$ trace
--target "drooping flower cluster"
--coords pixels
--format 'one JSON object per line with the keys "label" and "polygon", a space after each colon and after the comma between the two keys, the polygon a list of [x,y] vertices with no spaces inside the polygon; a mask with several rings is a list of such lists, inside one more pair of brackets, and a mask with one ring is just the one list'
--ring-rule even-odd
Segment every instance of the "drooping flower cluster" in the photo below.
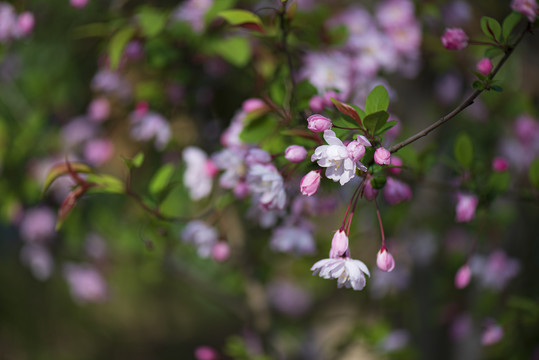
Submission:
{"label": "drooping flower cluster", "polygon": [[15,39],[19,39],[32,33],[35,21],[34,16],[31,12],[23,12],[17,15],[16,11],[11,4],[4,2],[0,2],[0,43],[7,43]]}

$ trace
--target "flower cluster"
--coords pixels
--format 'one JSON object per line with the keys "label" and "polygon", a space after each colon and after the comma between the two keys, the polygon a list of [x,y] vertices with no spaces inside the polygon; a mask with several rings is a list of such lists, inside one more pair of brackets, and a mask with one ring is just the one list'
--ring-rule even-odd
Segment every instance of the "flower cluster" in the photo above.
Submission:
{"label": "flower cluster", "polygon": [[18,15],[11,4],[4,2],[0,2],[0,43],[6,43],[12,40],[21,38],[27,36],[32,33],[35,24],[34,15],[30,12],[23,12]]}

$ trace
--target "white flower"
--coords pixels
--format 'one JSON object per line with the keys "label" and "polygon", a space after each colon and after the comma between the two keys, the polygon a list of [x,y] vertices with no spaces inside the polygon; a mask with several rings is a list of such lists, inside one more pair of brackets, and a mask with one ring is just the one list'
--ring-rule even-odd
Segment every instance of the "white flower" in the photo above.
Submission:
{"label": "white flower", "polygon": [[184,241],[192,243],[197,247],[198,255],[204,258],[210,257],[213,247],[218,241],[218,233],[216,229],[210,226],[199,220],[196,220],[189,222],[182,232],[181,236]]}
{"label": "white flower", "polygon": [[165,118],[159,114],[149,111],[142,115],[134,113],[131,117],[131,128],[130,133],[132,138],[139,141],[147,141],[153,138],[155,139],[154,144],[157,150],[163,150],[168,143],[172,135],[172,132],[169,124]]}
{"label": "white flower", "polygon": [[194,147],[188,147],[183,150],[182,156],[186,164],[186,168],[184,174],[184,184],[189,189],[190,197],[194,200],[198,200],[207,196],[211,192],[212,184],[212,177],[208,169],[208,159],[206,154],[201,149]]}
{"label": "white flower", "polygon": [[245,150],[226,148],[216,153],[212,156],[212,160],[217,168],[224,171],[219,180],[220,186],[225,189],[232,189],[240,182],[241,178],[245,176],[245,163],[244,165]]}
{"label": "white flower", "polygon": [[356,169],[356,165],[362,169],[367,170],[361,163],[357,162],[355,163],[349,156],[347,148],[340,139],[336,137],[335,133],[331,130],[326,130],[324,133],[324,138],[329,145],[322,145],[316,148],[314,153],[311,158],[311,161],[317,161],[319,166],[327,168],[325,173],[327,178],[331,179],[336,182],[339,181],[341,185],[345,184],[355,176]]}
{"label": "white flower", "polygon": [[283,183],[283,179],[279,172],[272,165],[265,165],[255,164],[249,168],[249,171],[247,175],[247,183],[252,194],[258,197],[258,202],[264,209],[268,210],[283,209],[286,202],[286,195]]}
{"label": "white flower", "polygon": [[347,257],[345,258],[335,258],[324,259],[317,262],[312,266],[311,271],[313,271],[313,275],[319,274],[320,277],[327,279],[338,279],[338,287],[340,288],[344,286],[348,288],[352,287],[355,290],[362,290],[366,284],[364,273],[370,276],[369,270],[362,261],[357,260]]}

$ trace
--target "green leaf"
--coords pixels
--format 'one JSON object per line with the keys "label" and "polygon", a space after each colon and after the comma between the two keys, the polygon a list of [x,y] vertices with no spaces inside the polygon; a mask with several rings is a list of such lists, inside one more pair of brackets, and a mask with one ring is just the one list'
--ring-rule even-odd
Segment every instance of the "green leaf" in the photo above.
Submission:
{"label": "green leaf", "polygon": [[372,113],[369,114],[365,117],[363,122],[365,126],[369,133],[369,134],[374,135],[376,132],[376,130],[382,128],[388,119],[390,114],[386,111],[382,110],[383,111],[379,111]]}
{"label": "green leaf", "polygon": [[510,182],[510,176],[509,172],[506,172],[500,173],[495,172],[490,175],[487,183],[487,187],[493,191],[500,193],[504,192],[508,189]]}
{"label": "green leaf", "polygon": [[232,64],[239,67],[243,67],[248,63],[251,58],[251,48],[248,39],[241,37],[229,37],[231,38],[222,39],[217,42],[213,43],[212,47],[215,52],[222,57],[227,61]]}
{"label": "green leaf", "polygon": [[74,38],[79,39],[94,37],[105,37],[109,35],[110,30],[108,24],[104,23],[93,23],[89,24],[83,25],[74,29],[71,34]]}
{"label": "green leaf", "polygon": [[484,15],[481,19],[481,28],[484,34],[488,37],[495,40],[501,40],[501,36],[502,32],[501,26],[498,21],[492,18],[485,16]]}
{"label": "green leaf", "polygon": [[486,48],[484,55],[486,57],[491,59],[496,57],[497,56],[504,54],[504,50],[498,47],[491,47],[487,49]]}
{"label": "green leaf", "polygon": [[[44,194],[50,186],[58,177],[70,174],[68,166],[65,162],[54,165],[48,172],[45,180],[43,190]],[[93,171],[91,167],[86,164],[78,162],[70,162],[69,167],[71,167],[72,171],[76,173],[92,173]]]}
{"label": "green leaf", "polygon": [[522,15],[517,12],[513,12],[507,16],[504,20],[502,26],[502,30],[504,39],[507,41],[510,35],[515,27],[520,21],[522,19]]}
{"label": "green leaf", "polygon": [[503,90],[503,88],[499,86],[495,85],[491,86],[490,89],[491,89],[498,92],[502,92]]}
{"label": "green leaf", "polygon": [[146,6],[139,9],[138,17],[138,21],[141,27],[142,32],[145,36],[150,37],[154,37],[160,33],[164,28],[166,24],[167,20],[167,14],[159,10],[152,7]]}
{"label": "green leaf", "polygon": [[386,111],[389,105],[389,98],[388,93],[384,86],[380,85],[374,88],[367,97],[365,105],[365,111],[367,115],[373,113],[380,111]]}
{"label": "green leaf", "polygon": [[113,70],[117,68],[121,59],[122,54],[125,47],[135,33],[135,28],[132,26],[128,26],[118,31],[112,38],[109,44],[109,48],[110,66]]}
{"label": "green leaf", "polygon": [[472,83],[472,88],[476,90],[484,90],[485,87],[484,86],[483,82],[477,80]]}
{"label": "green leaf", "polygon": [[271,134],[273,133],[277,125],[277,121],[272,117],[266,116],[258,119],[244,128],[240,135],[241,140],[247,143],[259,143]]}
{"label": "green leaf", "polygon": [[473,144],[471,138],[465,133],[460,133],[456,139],[454,145],[454,154],[457,161],[464,167],[468,169],[471,167],[473,160],[473,151],[474,153]]}
{"label": "green leaf", "polygon": [[175,166],[172,164],[166,164],[159,168],[156,173],[151,180],[149,186],[149,190],[151,194],[157,194],[166,188],[169,183],[172,176],[175,170]]}
{"label": "green leaf", "polygon": [[397,124],[397,122],[396,120],[392,120],[392,121],[387,122],[380,127],[376,129],[375,135],[382,135]]}
{"label": "green leaf", "polygon": [[125,193],[125,187],[123,182],[119,179],[113,176],[109,175],[91,174],[87,176],[86,180],[91,183],[97,184],[97,186],[91,187],[86,193],[119,193],[117,194]]}
{"label": "green leaf", "polygon": [[385,176],[381,174],[376,174],[371,180],[371,184],[374,189],[381,189],[385,186],[386,182],[386,178]]}
{"label": "green leaf", "polygon": [[207,24],[217,17],[219,13],[229,9],[233,7],[236,4],[237,0],[220,0],[218,1],[214,1],[212,7],[208,10],[204,16],[205,23]]}
{"label": "green leaf", "polygon": [[539,157],[536,157],[532,163],[529,169],[529,177],[531,184],[537,188],[539,188]]}
{"label": "green leaf", "polygon": [[264,32],[261,19],[255,14],[247,10],[235,9],[218,12],[218,16],[223,18],[230,24],[234,26],[242,26],[254,30],[261,32]]}

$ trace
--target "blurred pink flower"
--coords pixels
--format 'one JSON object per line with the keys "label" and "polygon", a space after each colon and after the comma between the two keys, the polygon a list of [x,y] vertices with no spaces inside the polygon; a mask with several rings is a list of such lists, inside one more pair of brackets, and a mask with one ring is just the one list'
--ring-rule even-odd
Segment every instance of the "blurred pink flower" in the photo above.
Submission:
{"label": "blurred pink flower", "polygon": [[218,241],[218,233],[216,229],[199,220],[193,220],[186,225],[181,234],[181,237],[183,241],[194,244],[197,248],[198,256],[205,258],[211,257],[213,249],[215,245]]}
{"label": "blurred pink flower", "polygon": [[219,262],[223,262],[227,260],[229,258],[230,254],[230,247],[228,243],[224,241],[217,241],[219,242],[215,243],[212,249],[212,253],[211,255],[213,259]]}
{"label": "blurred pink flower", "polygon": [[196,348],[194,353],[196,360],[218,360],[219,356],[216,350],[208,346],[200,346]]}
{"label": "blurred pink flower", "polygon": [[496,172],[503,172],[507,170],[508,168],[508,163],[506,159],[502,157],[497,157],[493,159],[492,164],[492,169]]}
{"label": "blurred pink flower", "polygon": [[515,11],[519,12],[526,16],[529,21],[533,23],[536,18],[538,10],[538,6],[536,0],[512,0],[511,5],[511,9]]}
{"label": "blurred pink flower", "polygon": [[259,206],[266,210],[280,210],[284,209],[286,202],[286,193],[284,189],[284,183],[281,174],[277,171],[273,165],[265,165],[255,164],[249,168],[246,180],[250,191],[257,199]]}
{"label": "blurred pink flower", "polygon": [[462,29],[458,28],[448,28],[445,32],[441,38],[442,44],[446,49],[451,50],[462,50],[468,46],[468,37]]}
{"label": "blurred pink flower", "polygon": [[99,139],[92,139],[87,142],[84,147],[84,156],[87,161],[93,165],[99,166],[107,162],[112,156],[114,152],[114,145],[110,140],[101,138]]}
{"label": "blurred pink flower", "polygon": [[483,75],[489,75],[492,70],[493,66],[493,65],[490,59],[488,58],[483,58],[477,63],[476,67],[477,71]]}
{"label": "blurred pink flower", "polygon": [[299,256],[315,253],[316,249],[315,243],[311,231],[300,226],[282,226],[275,229],[270,240],[270,246],[272,250],[281,252],[292,253]]}
{"label": "blurred pink flower", "polygon": [[39,280],[45,280],[49,278],[52,273],[54,265],[54,262],[51,255],[47,248],[42,245],[38,244],[26,244],[21,248],[20,258],[22,263],[29,267],[33,275]]}
{"label": "blurred pink flower", "polygon": [[[182,156],[183,160],[186,165],[183,178],[185,186],[188,188],[191,199],[195,200],[199,200],[209,195],[212,189],[214,171],[208,165],[209,160],[205,152],[198,148],[193,146],[183,149]],[[213,167],[215,167],[212,162]]]}
{"label": "blurred pink flower", "polygon": [[104,97],[100,97],[93,99],[88,108],[88,118],[91,120],[99,123],[107,120],[110,114],[110,104],[108,99]]}
{"label": "blurred pink flower", "polygon": [[476,207],[478,203],[478,197],[472,194],[468,195],[459,193],[457,194],[456,217],[456,222],[469,222],[475,217]]}
{"label": "blurred pink flower", "polygon": [[64,265],[64,275],[70,288],[71,294],[74,300],[80,303],[97,302],[102,302],[107,300],[107,286],[105,281],[99,272],[91,266],[86,264],[80,264],[68,263]]}
{"label": "blurred pink flower", "polygon": [[363,195],[366,199],[371,201],[375,199],[378,193],[378,190],[373,188],[371,183],[370,179],[366,179],[368,180],[365,180],[365,184],[363,192]]}
{"label": "blurred pink flower", "polygon": [[307,155],[307,151],[303,146],[295,145],[290,145],[285,151],[285,158],[289,161],[294,163],[298,163],[301,162],[306,159]]}
{"label": "blurred pink flower", "polygon": [[383,194],[385,199],[389,204],[394,205],[406,201],[411,200],[412,194],[410,187],[406,184],[398,180],[388,177],[385,185],[383,189]]}
{"label": "blurred pink flower", "polygon": [[147,141],[153,138],[155,147],[158,150],[163,150],[169,142],[172,136],[170,125],[166,119],[161,114],[149,111],[147,113],[141,116],[136,113],[136,112],[131,115],[131,126],[130,133],[132,138],[139,141]]}
{"label": "blurred pink flower", "polygon": [[256,111],[264,111],[269,109],[269,108],[265,102],[261,99],[257,98],[250,98],[246,100],[245,100],[242,105],[242,110],[246,113],[250,113]]}
{"label": "blurred pink flower", "polygon": [[75,8],[80,9],[86,7],[89,1],[90,0],[70,0],[70,5]]}
{"label": "blurred pink flower", "polygon": [[317,95],[314,95],[309,101],[309,106],[312,111],[317,113],[323,111],[325,104],[324,100],[321,96]]}
{"label": "blurred pink flower", "polygon": [[493,345],[499,342],[503,339],[504,335],[504,329],[498,324],[493,322],[488,324],[482,334],[481,339],[481,344],[484,346],[488,346]]}
{"label": "blurred pink flower", "polygon": [[199,33],[203,31],[205,27],[205,22],[204,17],[207,11],[213,6],[214,0],[188,0],[181,3],[173,12],[170,18],[177,20],[186,22],[190,24],[192,28],[195,32]]}
{"label": "blurred pink flower", "polygon": [[306,312],[310,307],[312,303],[311,296],[307,291],[291,282],[283,280],[278,280],[270,284],[267,291],[267,295],[271,305],[280,312],[289,316],[300,316]]}
{"label": "blurred pink flower", "polygon": [[471,270],[468,264],[465,264],[459,268],[455,276],[454,282],[457,289],[462,289],[466,287],[469,283],[471,278]]}
{"label": "blurred pink flower", "polygon": [[376,12],[376,16],[382,27],[386,28],[407,26],[406,25],[415,20],[414,11],[414,6],[413,2],[406,0],[387,0],[380,3],[377,7]]}
{"label": "blurred pink flower", "polygon": [[35,21],[33,13],[27,11],[20,14],[17,19],[17,34],[20,34],[20,36],[24,36],[28,35],[33,31],[35,23]]}
{"label": "blurred pink flower", "polygon": [[25,241],[31,243],[43,243],[52,238],[56,232],[55,228],[56,224],[56,215],[50,208],[44,207],[36,207],[25,211],[19,227],[21,238]]}

